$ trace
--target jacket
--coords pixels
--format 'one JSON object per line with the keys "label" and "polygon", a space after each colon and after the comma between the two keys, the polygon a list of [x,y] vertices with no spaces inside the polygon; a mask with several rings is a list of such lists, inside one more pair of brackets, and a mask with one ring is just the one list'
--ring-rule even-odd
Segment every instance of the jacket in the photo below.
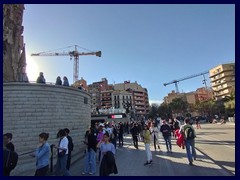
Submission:
{"label": "jacket", "polygon": [[117,174],[118,172],[116,164],[114,155],[111,151],[107,151],[105,155],[103,156],[100,166],[100,176],[109,176],[109,174],[113,174],[111,173]]}
{"label": "jacket", "polygon": [[181,134],[178,128],[175,132],[175,134],[177,138],[176,144],[183,149],[185,148],[184,145],[184,137],[182,133]]}
{"label": "jacket", "polygon": [[50,147],[48,143],[46,143],[41,146],[42,147],[37,148],[37,149],[35,153],[36,159],[36,163],[37,169],[39,169],[48,165],[49,165],[50,148]]}

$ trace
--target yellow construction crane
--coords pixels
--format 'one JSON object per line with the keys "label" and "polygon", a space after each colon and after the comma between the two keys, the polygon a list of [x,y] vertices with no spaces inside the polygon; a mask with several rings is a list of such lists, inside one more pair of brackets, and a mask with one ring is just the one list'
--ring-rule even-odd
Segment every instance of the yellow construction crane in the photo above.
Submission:
{"label": "yellow construction crane", "polygon": [[70,59],[74,58],[73,73],[73,81],[74,81],[73,83],[77,81],[78,80],[79,70],[79,56],[86,55],[95,55],[99,57],[101,57],[101,51],[93,52],[78,52],[77,47],[77,45],[75,45],[75,49],[74,51],[70,51],[66,53],[64,52],[60,53],[56,52],[48,53],[50,52],[46,52],[34,53],[30,55],[33,56],[70,56]]}

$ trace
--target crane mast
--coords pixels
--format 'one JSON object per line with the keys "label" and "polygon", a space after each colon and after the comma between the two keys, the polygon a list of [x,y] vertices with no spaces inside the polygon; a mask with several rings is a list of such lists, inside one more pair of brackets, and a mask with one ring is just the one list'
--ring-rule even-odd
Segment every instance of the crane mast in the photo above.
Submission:
{"label": "crane mast", "polygon": [[59,53],[57,52],[49,53],[45,52],[37,53],[32,53],[31,56],[70,56],[70,59],[74,58],[73,71],[73,83],[77,81],[79,78],[78,79],[79,73],[79,56],[88,55],[95,55],[99,57],[101,57],[101,51],[93,52],[78,52],[77,47],[77,45],[75,45],[75,50],[73,51]]}
{"label": "crane mast", "polygon": [[182,81],[193,78],[199,76],[203,75],[204,80],[203,81],[205,85],[206,89],[207,88],[205,76],[205,74],[209,73],[209,71],[205,71],[205,72],[200,73],[188,76],[180,79],[171,81],[172,82],[165,83],[162,85],[166,86],[170,84],[174,84],[173,83],[175,84],[176,92],[179,93],[178,83],[181,81]]}

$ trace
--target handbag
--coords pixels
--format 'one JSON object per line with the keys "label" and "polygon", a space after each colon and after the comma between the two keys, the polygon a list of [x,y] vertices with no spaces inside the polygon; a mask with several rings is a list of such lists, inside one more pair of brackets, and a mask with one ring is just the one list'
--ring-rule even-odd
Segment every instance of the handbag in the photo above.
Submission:
{"label": "handbag", "polygon": [[66,154],[66,150],[62,150],[61,152],[58,152],[58,157],[62,157]]}

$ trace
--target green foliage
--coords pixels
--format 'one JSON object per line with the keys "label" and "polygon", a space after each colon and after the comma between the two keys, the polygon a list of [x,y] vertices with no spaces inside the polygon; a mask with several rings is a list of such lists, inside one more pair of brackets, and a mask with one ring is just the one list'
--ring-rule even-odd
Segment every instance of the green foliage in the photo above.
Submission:
{"label": "green foliage", "polygon": [[170,117],[171,115],[171,109],[167,104],[163,103],[159,106],[159,107],[157,111],[160,117],[165,119]]}
{"label": "green foliage", "polygon": [[173,113],[183,113],[187,112],[188,103],[181,98],[175,98],[169,105],[172,110],[173,111],[175,112]]}
{"label": "green foliage", "polygon": [[159,106],[157,104],[153,104],[150,106],[150,110],[148,116],[148,117],[154,119],[152,118],[156,118],[158,115],[158,110]]}

